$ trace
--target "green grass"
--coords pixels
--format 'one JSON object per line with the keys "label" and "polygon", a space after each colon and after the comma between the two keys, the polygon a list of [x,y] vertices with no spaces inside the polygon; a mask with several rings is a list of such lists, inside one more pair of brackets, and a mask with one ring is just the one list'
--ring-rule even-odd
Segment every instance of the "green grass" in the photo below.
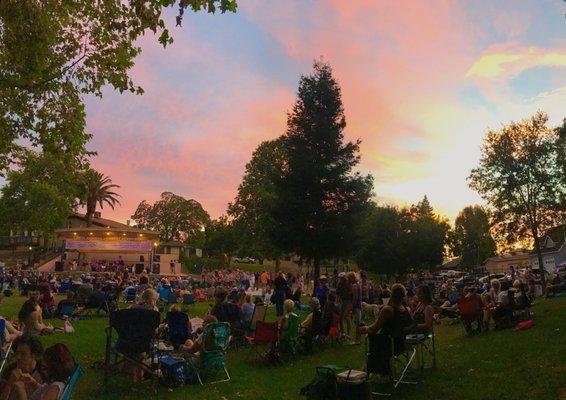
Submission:
{"label": "green grass", "polygon": [[[438,366],[436,370],[426,370],[419,385],[404,388],[396,393],[394,398],[415,400],[428,399],[537,399],[557,399],[559,390],[566,388],[566,317],[566,298],[539,300],[533,309],[535,326],[527,331],[515,332],[510,330],[494,332],[471,338],[466,336],[461,325],[442,325],[437,327],[437,352]],[[363,347],[338,346],[334,348],[327,347],[312,355],[301,355],[296,360],[281,367],[265,367],[248,364],[245,360],[248,348],[228,352],[227,364],[233,379],[229,382],[223,383],[188,386],[171,391],[164,388],[159,389],[159,397],[165,399],[182,399],[191,398],[212,400],[243,399],[299,399],[298,390],[312,379],[316,366],[330,363],[350,366],[359,369],[363,366]],[[132,385],[125,376],[116,376],[112,381],[112,393],[107,396],[103,396],[101,373],[92,369],[92,364],[103,359],[106,318],[96,317],[91,320],[74,321],[75,334],[58,333],[42,337],[45,346],[58,342],[67,343],[86,372],[74,395],[75,399],[131,399],[150,398],[150,384]],[[18,296],[4,299],[0,308],[0,315],[11,317],[16,315],[23,298]],[[205,314],[209,303],[200,303],[187,308],[192,316]]]}

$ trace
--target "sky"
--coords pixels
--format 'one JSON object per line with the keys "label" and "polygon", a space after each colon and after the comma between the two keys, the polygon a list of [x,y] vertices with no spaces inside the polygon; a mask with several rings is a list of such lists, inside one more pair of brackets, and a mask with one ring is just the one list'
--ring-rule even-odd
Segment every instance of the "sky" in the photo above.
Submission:
{"label": "sky", "polygon": [[[566,3],[561,0],[436,1],[384,0],[240,0],[237,14],[214,15],[186,13],[182,27],[171,28],[175,43],[163,49],[151,32],[140,41],[143,52],[130,72],[136,84],[142,86],[146,94],[139,96],[106,90],[103,99],[87,98],[87,128],[94,136],[89,147],[99,153],[91,163],[120,186],[122,205],[114,210],[102,209],[103,216],[123,221],[129,219],[142,199],[153,203],[165,190],[199,201],[214,218],[222,214],[235,195],[252,152],[262,141],[276,138],[285,132],[286,115],[294,103],[300,75],[311,73],[313,60],[321,58],[330,64],[341,87],[347,123],[345,135],[348,140],[362,139],[360,170],[375,177],[375,199],[382,204],[405,205],[417,202],[426,194],[438,213],[453,219],[464,206],[483,203],[477,194],[467,187],[466,178],[478,162],[483,135],[487,128],[496,129],[511,121],[523,119],[540,109],[549,115],[551,125],[558,125],[566,115]],[[173,12],[167,14],[173,26]]]}

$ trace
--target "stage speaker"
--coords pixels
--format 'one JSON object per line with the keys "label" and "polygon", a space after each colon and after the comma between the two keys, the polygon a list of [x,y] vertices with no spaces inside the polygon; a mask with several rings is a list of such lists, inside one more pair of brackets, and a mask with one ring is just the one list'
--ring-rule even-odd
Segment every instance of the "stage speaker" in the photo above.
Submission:
{"label": "stage speaker", "polygon": [[56,261],[55,264],[55,271],[64,271],[64,262],[62,261]]}

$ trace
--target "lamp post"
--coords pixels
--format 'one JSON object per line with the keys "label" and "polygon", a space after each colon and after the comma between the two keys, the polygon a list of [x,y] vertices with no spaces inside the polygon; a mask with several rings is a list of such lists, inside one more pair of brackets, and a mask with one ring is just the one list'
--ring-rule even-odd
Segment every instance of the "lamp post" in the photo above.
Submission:
{"label": "lamp post", "polygon": [[32,265],[32,253],[33,247],[31,246],[29,246],[28,249],[29,250],[28,255],[28,269],[31,269]]}

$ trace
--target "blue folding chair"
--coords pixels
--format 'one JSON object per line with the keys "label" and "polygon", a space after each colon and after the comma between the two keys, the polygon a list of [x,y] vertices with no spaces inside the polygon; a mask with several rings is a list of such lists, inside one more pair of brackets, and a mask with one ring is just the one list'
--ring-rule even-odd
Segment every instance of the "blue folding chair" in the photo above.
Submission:
{"label": "blue folding chair", "polygon": [[68,303],[59,304],[57,312],[57,316],[62,318],[67,317],[69,318],[73,316],[75,309],[75,304],[70,302]]}
{"label": "blue folding chair", "polygon": [[136,298],[137,291],[135,287],[130,287],[128,288],[127,288],[124,294],[124,301],[127,302],[135,302]]}
{"label": "blue folding chair", "polygon": [[159,299],[160,305],[163,306],[167,305],[168,303],[169,296],[171,292],[171,290],[170,286],[163,286],[158,289]]}
{"label": "blue folding chair", "polygon": [[188,305],[194,304],[196,300],[194,295],[192,294],[185,294],[183,297],[183,304]]}
{"label": "blue folding chair", "polygon": [[78,380],[82,377],[83,373],[83,371],[79,364],[76,364],[72,374],[71,375],[67,383],[63,392],[59,398],[59,400],[70,400],[74,388]]}
{"label": "blue folding chair", "polygon": [[72,283],[70,280],[66,280],[62,282],[58,290],[58,293],[66,293],[70,290]]}

